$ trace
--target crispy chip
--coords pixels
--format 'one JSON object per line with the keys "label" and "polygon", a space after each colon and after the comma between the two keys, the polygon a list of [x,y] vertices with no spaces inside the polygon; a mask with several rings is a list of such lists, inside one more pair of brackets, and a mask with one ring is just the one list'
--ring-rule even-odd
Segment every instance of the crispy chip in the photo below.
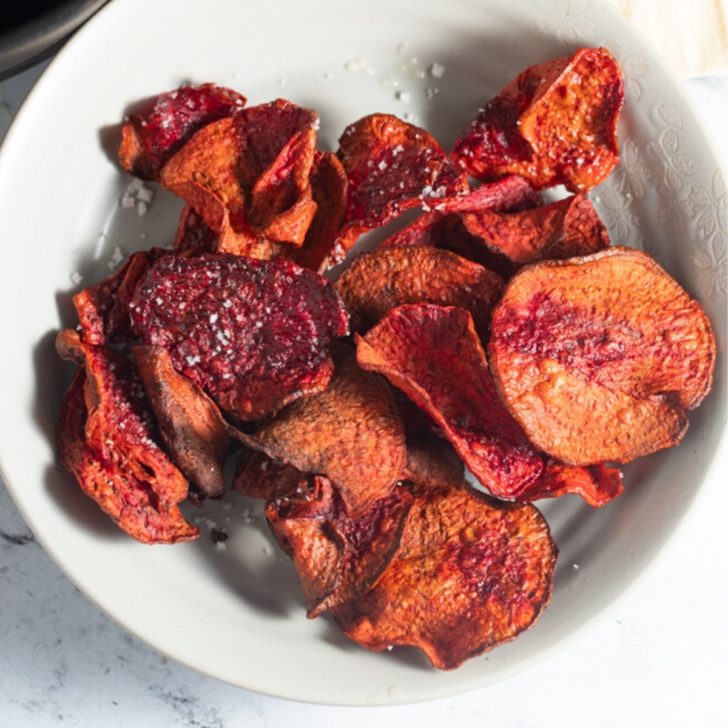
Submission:
{"label": "crispy chip", "polygon": [[246,98],[234,91],[208,83],[196,87],[184,86],[156,97],[153,108],[146,114],[132,114],[122,127],[122,139],[119,151],[119,160],[124,170],[144,179],[157,180],[161,169],[168,159],[197,131],[212,122],[232,115],[244,107]]}
{"label": "crispy chip", "polygon": [[241,255],[259,260],[270,260],[289,256],[296,249],[284,244],[271,242],[263,236],[255,236],[249,231],[240,234],[232,229],[226,216],[220,233],[213,231],[189,204],[184,206],[175,236],[174,247],[175,251],[181,254],[198,254],[208,252]]}
{"label": "crispy chip", "polygon": [[293,259],[301,266],[319,272],[323,271],[327,266],[344,219],[346,208],[347,177],[343,167],[335,154],[328,152],[316,152],[311,173],[311,182],[313,198],[317,205],[317,210],[307,234],[302,247],[293,253]]}
{"label": "crispy chip", "polygon": [[295,402],[261,427],[253,436],[240,436],[244,444],[262,450],[276,460],[290,464],[306,473],[324,474],[333,482],[352,516],[361,514],[376,500],[386,496],[401,476],[406,457],[406,448],[403,424],[387,382],[377,375],[362,371],[357,367],[353,356],[342,350],[337,359],[337,369],[328,387],[320,393]]}
{"label": "crispy chip", "polygon": [[503,89],[500,94],[485,105],[468,131],[456,144],[453,156],[474,177],[487,180],[512,173],[525,177],[538,189],[562,183],[573,192],[589,190],[606,178],[618,162],[617,126],[624,98],[622,75],[618,63],[605,48],[582,48],[573,55],[527,69]]}
{"label": "crispy chip", "polygon": [[471,490],[430,488],[420,491],[411,507],[398,552],[372,589],[364,595],[334,609],[333,613],[346,635],[369,650],[380,651],[394,645],[416,646],[422,650],[434,666],[440,669],[454,669],[466,660],[513,638],[532,625],[550,599],[557,551],[545,520],[534,506],[500,504],[484,495]]}
{"label": "crispy chip", "polygon": [[412,304],[393,309],[363,337],[357,335],[357,360],[364,369],[379,372],[429,414],[479,481],[494,493],[525,488],[539,477],[543,469],[543,460],[533,449],[520,428],[500,401],[470,314],[463,309],[425,304]]}
{"label": "crispy chip", "polygon": [[611,461],[621,463],[678,443],[686,432],[687,420],[684,410],[695,408],[710,390],[715,357],[715,343],[710,325],[699,304],[693,300],[646,253],[617,246],[587,257],[540,263],[525,268],[512,279],[493,314],[489,358],[494,378],[507,406],[536,446],[563,463],[579,465]]}
{"label": "crispy chip", "polygon": [[95,345],[102,345],[129,341],[133,337],[129,314],[129,306],[137,283],[154,261],[164,252],[160,249],[153,249],[149,251],[135,253],[131,255],[117,272],[100,283],[85,289],[74,296],[73,301],[79,320],[84,343]]}
{"label": "crispy chip", "polygon": [[160,176],[162,185],[184,199],[213,231],[235,237],[238,247],[246,240],[252,245],[264,238],[270,242],[283,242],[295,245],[302,244],[316,210],[309,179],[314,156],[317,114],[280,99],[270,103],[243,109],[234,116],[209,124],[192,137],[165,165]]}
{"label": "crispy chip", "polygon": [[433,435],[425,435],[411,436],[408,432],[407,443],[407,459],[402,478],[425,488],[447,488],[464,487],[464,469],[463,464],[449,442]]}
{"label": "crispy chip", "polygon": [[345,225],[338,239],[339,258],[353,246],[360,234],[384,224],[406,210],[418,206],[428,206],[445,197],[464,193],[468,190],[466,177],[450,159],[431,135],[424,130],[388,114],[373,114],[363,118],[347,127],[340,138],[338,155],[347,174],[348,184]]}
{"label": "crispy chip", "polygon": [[189,379],[177,373],[166,349],[152,346],[136,346],[133,350],[133,355],[146,393],[156,417],[163,440],[171,455],[171,459],[184,475],[208,497],[219,497],[225,492],[222,469],[229,444],[229,438],[221,415],[216,405]]}
{"label": "crispy chip", "polygon": [[302,586],[309,618],[313,618],[341,604],[357,599],[374,585],[397,551],[413,497],[407,488],[398,487],[385,497],[374,502],[358,517],[352,518],[327,478],[315,476],[311,488],[304,479],[295,495],[278,497],[266,506],[266,515],[274,535],[282,547],[294,561]]}
{"label": "crispy chip", "polygon": [[63,357],[77,362],[83,361],[86,367],[75,378],[62,403],[57,430],[57,439],[63,464],[76,478],[82,489],[125,531],[143,543],[173,543],[197,538],[199,531],[186,522],[178,507],[188,494],[188,482],[153,440],[155,433],[152,417],[139,380],[134,370],[123,356],[105,348],[84,345],[75,331],[67,330],[58,335],[57,349]]}
{"label": "crispy chip", "polygon": [[609,237],[606,228],[586,195],[577,194],[557,202],[523,211],[510,213],[500,213],[489,211],[466,212],[461,215],[463,226],[468,233],[482,242],[492,253],[504,256],[509,262],[519,265],[545,259],[561,259],[594,253],[609,246]]}
{"label": "crispy chip", "polygon": [[383,249],[361,255],[343,274],[335,285],[349,312],[352,330],[365,331],[378,321],[387,311],[402,304],[426,302],[435,304],[459,306],[470,311],[479,331],[487,331],[491,309],[502,292],[503,282],[500,276],[451,252],[430,247],[404,246]]}
{"label": "crispy chip", "polygon": [[264,453],[244,446],[239,453],[235,478],[233,485],[234,489],[245,496],[262,499],[267,501],[280,496],[294,494],[306,476],[299,470],[290,465],[276,461]]}
{"label": "crispy chip", "polygon": [[174,368],[201,387],[225,410],[243,420],[254,420],[273,413],[296,398],[324,389],[333,373],[333,364],[328,353],[329,341],[348,332],[348,316],[335,291],[317,274],[299,267],[290,261],[260,261],[229,255],[204,254],[193,258],[165,257],[153,265],[138,285],[131,306],[133,327],[146,344],[165,347],[169,351]]}
{"label": "crispy chip", "polygon": [[530,501],[546,498],[559,497],[566,494],[575,494],[580,496],[591,506],[597,508],[604,506],[623,493],[622,474],[619,469],[602,465],[581,466],[572,466],[548,462],[542,476],[537,482],[518,494],[517,501]]}

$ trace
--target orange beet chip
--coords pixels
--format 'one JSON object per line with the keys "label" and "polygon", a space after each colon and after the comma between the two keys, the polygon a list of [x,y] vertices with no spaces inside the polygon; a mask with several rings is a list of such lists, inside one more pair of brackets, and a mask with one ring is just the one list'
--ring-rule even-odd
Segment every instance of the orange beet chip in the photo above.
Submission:
{"label": "orange beet chip", "polygon": [[513,638],[533,624],[550,599],[557,551],[545,520],[536,508],[530,505],[502,504],[482,494],[464,489],[421,489],[411,507],[398,552],[372,589],[361,597],[334,609],[333,613],[345,633],[357,643],[373,651],[381,651],[393,645],[415,646],[422,650],[434,666],[440,669],[454,669],[466,660]]}
{"label": "orange beet chip", "polygon": [[74,295],[73,301],[78,317],[84,343],[95,345],[124,342],[133,338],[129,313],[129,307],[136,285],[154,261],[164,252],[160,248],[132,254],[116,273],[103,281]]}
{"label": "orange beet chip", "polygon": [[403,304],[423,302],[459,306],[470,311],[479,330],[486,332],[492,307],[502,292],[503,282],[500,276],[451,252],[430,247],[414,246],[404,246],[382,249],[361,255],[342,275],[335,286],[350,314],[352,330],[362,331],[369,328],[391,309]]}
{"label": "orange beet chip", "polygon": [[484,353],[469,313],[463,309],[426,304],[412,304],[393,309],[363,337],[357,335],[357,359],[362,368],[381,373],[429,415],[442,430],[464,462],[483,485],[494,493],[523,489],[539,478],[544,466],[542,458],[531,446],[521,429],[502,404],[490,375]]}
{"label": "orange beet chip", "polygon": [[509,262],[519,265],[545,259],[561,259],[594,253],[609,246],[609,237],[606,228],[586,195],[577,194],[557,202],[523,211],[508,213],[499,213],[488,210],[462,213],[461,218],[463,226],[468,233],[479,240],[494,254],[504,256]]}
{"label": "orange beet chip", "polygon": [[548,462],[541,478],[524,491],[518,494],[517,501],[528,501],[558,497],[567,494],[575,494],[580,496],[591,506],[597,508],[605,505],[623,493],[622,474],[619,469],[602,465],[581,466],[572,466]]}
{"label": "orange beet chip", "polygon": [[295,493],[300,484],[306,477],[304,473],[290,465],[276,461],[263,452],[244,447],[239,452],[235,478],[232,487],[238,492],[249,497],[259,498],[267,501],[279,496],[288,495]]}
{"label": "orange beet chip", "polygon": [[222,467],[229,445],[229,437],[219,410],[212,400],[189,379],[177,373],[172,364],[169,353],[161,347],[145,346],[136,346],[133,350],[134,359],[146,393],[156,417],[162,437],[174,463],[191,482],[204,494],[210,497],[220,497],[224,491]]}
{"label": "orange beet chip", "polygon": [[279,99],[270,103],[244,109],[232,116],[207,125],[192,137],[165,165],[160,176],[162,185],[184,199],[213,231],[235,237],[239,246],[245,240],[254,245],[264,238],[271,242],[282,242],[298,245],[302,244],[316,209],[311,190],[309,176],[313,162],[317,120],[316,112]]}
{"label": "orange beet chip", "polygon": [[418,206],[428,206],[445,197],[464,193],[468,190],[466,177],[445,153],[435,139],[424,130],[387,114],[373,114],[363,118],[347,127],[340,138],[338,155],[347,174],[348,184],[345,225],[338,242],[343,255],[353,245],[361,234],[384,224],[406,210]]}
{"label": "orange beet chip", "polygon": [[604,462],[625,462],[680,442],[688,425],[685,410],[695,408],[710,390],[715,357],[715,342],[708,319],[700,307],[654,260],[642,252],[617,246],[587,257],[537,263],[525,268],[512,279],[493,314],[489,358],[492,374],[508,407],[535,445],[559,461],[577,465]]}
{"label": "orange beet chip", "polygon": [[177,505],[188,495],[188,482],[154,441],[155,430],[150,410],[137,375],[124,356],[105,348],[84,345],[74,331],[67,330],[58,335],[57,348],[62,357],[84,364],[85,369],[76,376],[62,403],[57,430],[57,437],[62,463],[75,476],[81,487],[124,531],[143,543],[173,543],[197,538],[198,530],[187,523]]}
{"label": "orange beet chip", "polygon": [[327,475],[338,489],[351,515],[359,515],[374,501],[386,495],[400,478],[406,457],[406,448],[403,424],[387,382],[379,376],[360,370],[351,355],[342,351],[337,360],[335,373],[326,390],[295,402],[265,424],[253,435],[240,437],[245,444],[263,451],[276,460],[292,465],[301,471]]}
{"label": "orange beet chip", "polygon": [[529,68],[508,84],[499,95],[486,104],[467,132],[456,144],[453,156],[474,177],[487,180],[512,173],[524,176],[538,189],[562,183],[573,192],[589,190],[607,177],[618,161],[617,125],[624,98],[622,75],[615,58],[605,48],[582,48],[573,55]]}
{"label": "orange beet chip", "polygon": [[312,618],[341,604],[358,598],[374,585],[397,551],[413,496],[406,487],[397,487],[385,497],[374,502],[358,517],[351,517],[328,478],[315,476],[311,487],[304,479],[296,494],[277,498],[266,505],[266,515],[274,535],[282,547],[294,561],[303,589],[308,616]]}
{"label": "orange beet chip", "polygon": [[448,442],[432,435],[427,436],[421,434],[415,437],[407,436],[407,459],[402,478],[422,487],[463,487],[465,483],[463,463]]}
{"label": "orange beet chip", "polygon": [[122,139],[119,151],[119,160],[125,170],[141,178],[156,180],[163,165],[194,133],[211,122],[230,116],[242,109],[246,102],[246,98],[232,90],[208,83],[197,86],[183,86],[171,92],[160,94],[155,100],[154,106],[145,113],[130,115],[122,127]]}

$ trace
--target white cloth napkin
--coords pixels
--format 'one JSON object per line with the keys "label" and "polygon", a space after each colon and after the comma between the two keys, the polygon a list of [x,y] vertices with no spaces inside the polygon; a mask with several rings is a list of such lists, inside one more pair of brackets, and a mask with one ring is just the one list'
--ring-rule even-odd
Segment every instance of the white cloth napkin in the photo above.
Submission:
{"label": "white cloth napkin", "polygon": [[699,76],[728,70],[728,0],[612,0],[616,5],[662,53],[666,60],[678,74],[687,77]]}

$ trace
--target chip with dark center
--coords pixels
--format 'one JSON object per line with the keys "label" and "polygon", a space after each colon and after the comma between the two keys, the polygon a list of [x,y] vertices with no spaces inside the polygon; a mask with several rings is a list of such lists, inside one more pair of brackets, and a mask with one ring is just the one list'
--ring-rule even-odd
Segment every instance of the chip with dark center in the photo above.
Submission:
{"label": "chip with dark center", "polygon": [[220,497],[225,490],[222,470],[229,445],[229,436],[219,410],[213,401],[191,380],[174,370],[169,352],[162,347],[146,346],[135,346],[132,353],[148,399],[154,412],[161,434],[172,460],[190,482],[197,487],[202,494],[209,497]]}
{"label": "chip with dark center", "polygon": [[604,48],[581,48],[573,55],[529,68],[512,81],[493,99],[486,104],[467,132],[456,143],[453,157],[474,177],[488,181],[509,173],[521,175],[538,189],[563,183],[572,192],[589,190],[606,178],[618,162],[617,124],[624,99],[624,91],[621,71],[614,57]]}
{"label": "chip with dark center", "polygon": [[273,413],[299,397],[319,391],[326,386],[333,372],[333,365],[328,350],[330,341],[348,333],[348,316],[337,294],[322,277],[287,260],[261,261],[230,255],[203,254],[192,258],[167,256],[153,265],[137,286],[131,308],[133,328],[146,344],[163,347],[168,350],[175,369],[204,389],[223,409],[242,420],[254,420]]}
{"label": "chip with dark center", "polygon": [[293,403],[274,418],[266,422],[252,435],[240,437],[246,445],[263,451],[275,460],[292,465],[302,472],[326,475],[337,489],[350,514],[354,516],[363,512],[375,501],[387,495],[401,477],[406,457],[406,449],[404,427],[389,385],[381,376],[360,370],[351,354],[342,350],[336,358],[336,371],[327,388],[321,392]]}
{"label": "chip with dark center", "polygon": [[362,368],[383,374],[432,418],[479,481],[494,494],[523,489],[538,479],[544,467],[543,459],[532,447],[522,430],[503,405],[498,395],[470,314],[462,308],[413,303],[393,309],[363,337],[357,335],[357,359]]}
{"label": "chip with dark center", "polygon": [[710,389],[716,353],[714,337],[708,320],[700,306],[647,254],[627,248],[615,247],[587,257],[537,263],[523,269],[511,281],[493,313],[489,360],[495,381],[508,408],[536,446],[561,462],[577,465],[610,462],[622,463],[680,442],[688,426],[685,410],[696,408]]}
{"label": "chip with dark center", "polygon": [[345,225],[339,237],[340,257],[353,246],[359,236],[369,230],[383,225],[411,207],[435,205],[442,198],[465,193],[468,189],[466,176],[445,153],[435,139],[427,131],[387,114],[373,114],[363,118],[347,127],[340,138],[338,155],[347,174],[348,184]]}
{"label": "chip with dark center", "polygon": [[374,585],[397,551],[412,499],[409,489],[399,486],[386,496],[374,502],[363,512],[356,517],[352,517],[327,477],[314,476],[312,484],[303,479],[295,494],[281,496],[269,502],[266,507],[266,516],[276,539],[295,564],[304,593],[309,618],[315,617],[341,604],[358,599]]}
{"label": "chip with dark center", "polygon": [[233,115],[244,107],[246,101],[245,97],[230,89],[209,83],[198,86],[183,86],[171,92],[163,93],[156,97],[154,105],[148,112],[130,115],[122,127],[122,139],[119,151],[119,160],[124,169],[138,177],[153,180],[159,179],[159,172],[169,158],[185,144],[195,132],[212,122]]}
{"label": "chip with dark center", "polygon": [[395,246],[363,254],[344,272],[335,285],[350,314],[352,330],[365,331],[378,321],[389,310],[403,304],[426,302],[435,304],[459,306],[470,311],[479,331],[487,331],[491,308],[502,293],[503,283],[501,277],[479,265],[448,251],[426,246]]}
{"label": "chip with dark center", "polygon": [[186,522],[178,506],[188,496],[188,482],[155,442],[156,432],[152,416],[139,379],[129,361],[120,354],[106,348],[84,345],[75,331],[65,330],[58,335],[57,348],[62,357],[80,364],[85,368],[78,373],[62,402],[57,428],[57,440],[63,465],[75,476],[81,487],[125,532],[144,543],[171,543],[195,539],[199,531]]}
{"label": "chip with dark center", "polygon": [[515,637],[533,624],[550,600],[554,570],[558,551],[550,535],[546,521],[534,506],[499,503],[485,495],[463,488],[450,489],[425,488],[416,493],[396,555],[373,587],[366,594],[334,609],[333,614],[344,632],[357,643],[370,650],[381,651],[394,646],[414,646],[422,650],[434,666],[440,669],[454,669],[465,661]]}
{"label": "chip with dark center", "polygon": [[159,177],[162,185],[184,199],[214,232],[234,234],[240,246],[246,238],[252,245],[264,238],[270,242],[302,245],[318,205],[313,199],[309,177],[313,163],[318,120],[316,112],[279,99],[269,103],[243,109],[233,116],[209,124],[192,137],[165,165]]}

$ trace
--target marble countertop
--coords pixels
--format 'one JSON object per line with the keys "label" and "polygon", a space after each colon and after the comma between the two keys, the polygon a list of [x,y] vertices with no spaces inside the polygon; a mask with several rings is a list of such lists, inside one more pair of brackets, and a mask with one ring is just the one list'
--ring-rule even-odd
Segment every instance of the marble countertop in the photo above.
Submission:
{"label": "marble countertop", "polygon": [[[515,728],[646,726],[696,726],[708,728],[728,725],[728,696],[724,687],[728,670],[728,573],[725,566],[728,541],[725,519],[728,512],[728,453],[723,451],[721,465],[702,489],[690,514],[649,572],[591,632],[550,660],[506,682],[462,696],[419,705],[384,708],[338,708],[300,704],[269,698],[227,685],[164,658],[119,627],[85,599],[63,575],[35,541],[0,480],[0,726],[11,728],[80,727],[233,728],[240,726],[328,725],[344,721],[349,726],[416,724],[420,726],[481,725]],[[728,117],[728,75],[689,80],[686,87],[726,161],[728,154],[724,120]],[[0,84],[0,138],[21,101],[42,69],[41,65]]]}

